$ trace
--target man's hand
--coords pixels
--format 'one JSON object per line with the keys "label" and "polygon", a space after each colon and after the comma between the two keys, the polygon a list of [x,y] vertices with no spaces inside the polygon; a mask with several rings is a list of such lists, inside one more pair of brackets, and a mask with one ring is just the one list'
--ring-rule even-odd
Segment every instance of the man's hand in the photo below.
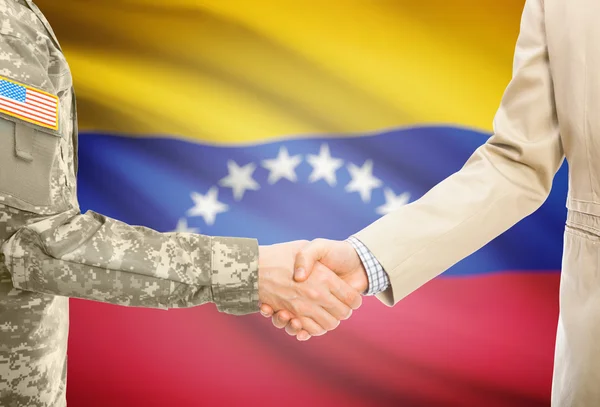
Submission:
{"label": "man's hand", "polygon": [[[302,283],[295,282],[293,278],[294,262],[302,248],[306,246],[307,241],[298,241],[268,246],[260,246],[259,251],[259,298],[262,306],[267,306],[271,312],[285,311],[284,316],[294,319],[305,331],[307,335],[321,335],[328,331],[336,328],[341,320],[346,319],[351,315],[352,309],[356,309],[361,305],[362,299],[359,293],[348,284],[339,278],[331,271],[321,264],[311,267],[312,274],[309,279],[307,275],[302,278]],[[279,327],[279,323],[275,317],[273,323]]]}
{"label": "man's hand", "polygon": [[367,290],[368,286],[368,280],[367,275],[361,260],[352,245],[346,241],[340,241],[321,239],[316,239],[307,245],[300,251],[296,257],[294,279],[299,282],[304,281],[308,278],[317,262],[321,263],[333,271],[356,290],[361,293]]}
{"label": "man's hand", "polygon": [[[343,280],[355,290],[361,293],[366,291],[368,287],[368,278],[361,260],[350,242],[321,239],[317,239],[301,249],[296,257],[294,279],[299,282],[305,281],[323,265],[334,272]],[[274,325],[279,328],[285,327],[288,334],[297,336],[298,340],[308,340],[312,334],[305,326],[302,319],[296,318],[284,310],[279,311],[270,307],[268,302],[264,302],[261,306],[261,313],[266,317],[272,317]]]}

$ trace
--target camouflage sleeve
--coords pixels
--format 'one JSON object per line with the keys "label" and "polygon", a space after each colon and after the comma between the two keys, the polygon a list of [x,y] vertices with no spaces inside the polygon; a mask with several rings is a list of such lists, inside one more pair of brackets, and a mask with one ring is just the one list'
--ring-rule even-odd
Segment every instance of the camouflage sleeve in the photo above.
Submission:
{"label": "camouflage sleeve", "polygon": [[70,210],[41,220],[20,228],[2,247],[5,262],[11,273],[14,286],[20,289],[51,294],[99,301],[122,305],[162,308],[179,308],[214,302],[220,311],[238,315],[258,311],[258,246],[255,240],[242,238],[214,237],[188,233],[161,233],[145,227],[131,226],[91,211],[81,215],[77,210]]}

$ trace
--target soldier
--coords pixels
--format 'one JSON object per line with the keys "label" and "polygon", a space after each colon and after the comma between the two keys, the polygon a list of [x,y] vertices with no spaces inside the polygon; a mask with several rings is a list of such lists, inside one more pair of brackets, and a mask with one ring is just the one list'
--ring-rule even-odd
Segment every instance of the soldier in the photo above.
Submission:
{"label": "soldier", "polygon": [[91,211],[81,215],[76,196],[77,150],[77,114],[71,74],[58,42],[46,19],[31,0],[0,0],[0,242],[2,249],[0,256],[0,406],[65,406],[66,351],[68,330],[68,296],[130,306],[165,308],[190,307],[214,301],[219,311],[239,315],[258,311],[260,301],[302,317],[304,328],[315,335],[334,328],[361,304],[360,295],[323,266],[307,284],[292,283],[294,257],[305,241],[259,248],[255,239],[212,237],[188,233],[160,233],[144,227],[134,227]]}

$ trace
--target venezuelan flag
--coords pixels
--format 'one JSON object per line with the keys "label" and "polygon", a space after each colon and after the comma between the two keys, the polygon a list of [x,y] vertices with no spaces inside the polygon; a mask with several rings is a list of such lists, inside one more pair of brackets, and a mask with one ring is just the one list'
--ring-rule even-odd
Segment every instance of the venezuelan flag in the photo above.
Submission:
{"label": "venezuelan flag", "polygon": [[[81,133],[79,187],[80,205],[133,224],[145,225],[161,231],[186,230],[207,234],[257,237],[262,244],[318,237],[343,239],[388,212],[409,203],[462,166],[471,153],[489,137],[495,112],[509,78],[524,0],[268,1],[126,0],[38,2],[55,29],[71,67],[78,97]],[[372,298],[335,332],[300,345],[257,315],[239,318],[218,314],[213,306],[173,311],[131,309],[73,300],[71,318],[68,398],[70,407],[239,405],[286,406],[337,405],[430,406],[549,406],[555,332],[558,313],[558,289],[567,169],[559,170],[551,196],[540,210],[390,309]]]}

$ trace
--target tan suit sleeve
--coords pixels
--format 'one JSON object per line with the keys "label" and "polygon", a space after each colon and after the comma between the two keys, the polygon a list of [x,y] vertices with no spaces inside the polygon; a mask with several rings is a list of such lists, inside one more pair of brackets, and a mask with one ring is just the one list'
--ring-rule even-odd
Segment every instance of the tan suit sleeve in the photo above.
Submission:
{"label": "tan suit sleeve", "polygon": [[462,169],[440,183],[418,200],[380,219],[356,234],[378,259],[390,277],[392,286],[378,296],[386,305],[392,305],[459,261],[477,250],[540,207],[550,192],[552,181],[564,158],[556,115],[545,31],[543,4],[542,0],[526,0],[515,52],[513,76],[504,94],[494,120],[494,135],[472,155]]}

